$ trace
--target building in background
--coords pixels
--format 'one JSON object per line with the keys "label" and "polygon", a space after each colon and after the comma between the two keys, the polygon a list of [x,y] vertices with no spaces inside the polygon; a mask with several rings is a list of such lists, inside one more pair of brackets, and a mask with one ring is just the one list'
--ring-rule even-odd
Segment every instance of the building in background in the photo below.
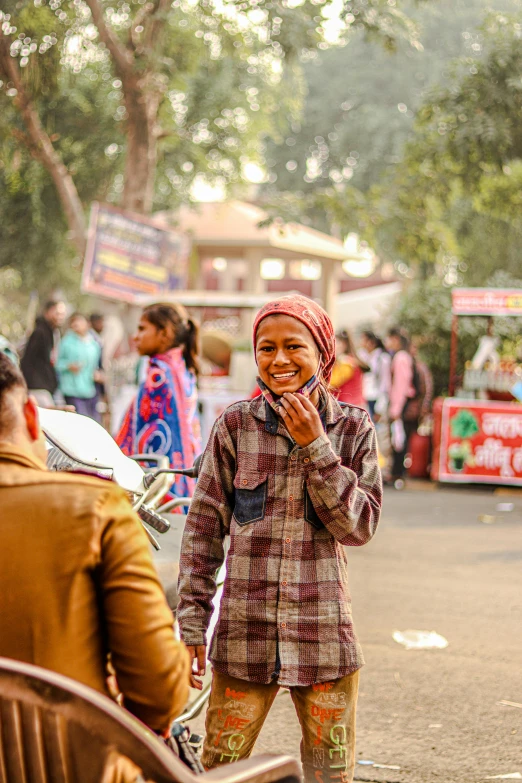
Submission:
{"label": "building in background", "polygon": [[357,262],[369,261],[367,249],[361,254],[357,247],[298,223],[284,223],[280,220],[269,221],[267,213],[259,207],[245,201],[202,202],[194,207],[182,207],[178,213],[160,213],[155,217],[191,237],[193,250],[189,273],[189,290],[173,294],[177,299],[193,310],[206,330],[210,328],[228,332],[236,339],[249,336],[253,314],[266,301],[284,293],[298,292],[319,300],[335,321],[338,309],[336,303],[338,294],[352,289],[383,284],[381,272],[372,270],[366,279],[357,279],[346,271],[357,267]]}

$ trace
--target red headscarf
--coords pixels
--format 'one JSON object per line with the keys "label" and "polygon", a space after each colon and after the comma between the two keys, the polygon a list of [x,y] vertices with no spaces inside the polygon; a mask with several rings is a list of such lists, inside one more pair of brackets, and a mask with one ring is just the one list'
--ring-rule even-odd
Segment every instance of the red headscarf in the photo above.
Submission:
{"label": "red headscarf", "polygon": [[266,317],[276,315],[285,315],[295,318],[305,325],[312,335],[318,347],[322,362],[322,373],[325,381],[329,382],[335,360],[335,336],[332,323],[325,310],[312,300],[297,294],[292,294],[270,302],[264,305],[256,316],[253,328],[253,340],[255,348],[257,332],[260,322]]}

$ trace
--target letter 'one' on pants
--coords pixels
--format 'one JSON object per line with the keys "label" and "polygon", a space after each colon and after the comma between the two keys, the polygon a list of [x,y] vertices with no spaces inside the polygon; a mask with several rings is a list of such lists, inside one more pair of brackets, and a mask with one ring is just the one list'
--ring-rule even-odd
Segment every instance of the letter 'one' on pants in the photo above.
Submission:
{"label": "letter 'one' on pants", "polygon": [[[359,670],[349,675],[334,681],[307,686],[290,687],[290,692],[302,730],[301,754],[305,783],[352,783],[355,761],[355,733]],[[204,767],[208,769],[249,757],[266,718],[280,687],[276,680],[269,684],[252,683],[214,671],[212,688],[206,719],[206,735],[202,760]]]}

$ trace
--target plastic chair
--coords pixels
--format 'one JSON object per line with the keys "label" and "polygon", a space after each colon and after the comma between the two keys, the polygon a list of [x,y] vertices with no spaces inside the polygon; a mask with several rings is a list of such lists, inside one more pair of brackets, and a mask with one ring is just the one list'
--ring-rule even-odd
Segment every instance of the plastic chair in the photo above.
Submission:
{"label": "plastic chair", "polygon": [[[0,657],[0,783],[109,783],[113,781],[144,780],[160,783],[262,783],[297,783],[301,775],[296,761],[288,757],[260,756],[196,776],[143,724],[107,697],[71,679],[36,666]],[[139,768],[143,777],[117,777],[114,764],[123,755]]]}

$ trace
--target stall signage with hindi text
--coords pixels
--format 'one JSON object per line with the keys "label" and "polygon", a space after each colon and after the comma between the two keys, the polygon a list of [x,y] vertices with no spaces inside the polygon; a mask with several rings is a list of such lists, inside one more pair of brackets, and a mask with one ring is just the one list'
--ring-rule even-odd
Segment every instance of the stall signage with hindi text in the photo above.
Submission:
{"label": "stall signage with hindi text", "polygon": [[452,290],[452,311],[454,315],[499,316],[522,316],[522,289],[495,289],[477,288],[461,289],[457,288]]}
{"label": "stall signage with hindi text", "polygon": [[82,291],[132,303],[140,303],[151,298],[159,298],[168,293],[186,287],[188,259],[190,248],[190,240],[180,232],[156,224],[148,218],[119,210],[111,206],[94,203],[92,207],[88,242],[82,278]]}
{"label": "stall signage with hindi text", "polygon": [[444,400],[442,412],[442,425],[438,479],[442,481],[486,483],[518,484],[522,485],[522,405],[497,402],[484,402],[449,398]]}

